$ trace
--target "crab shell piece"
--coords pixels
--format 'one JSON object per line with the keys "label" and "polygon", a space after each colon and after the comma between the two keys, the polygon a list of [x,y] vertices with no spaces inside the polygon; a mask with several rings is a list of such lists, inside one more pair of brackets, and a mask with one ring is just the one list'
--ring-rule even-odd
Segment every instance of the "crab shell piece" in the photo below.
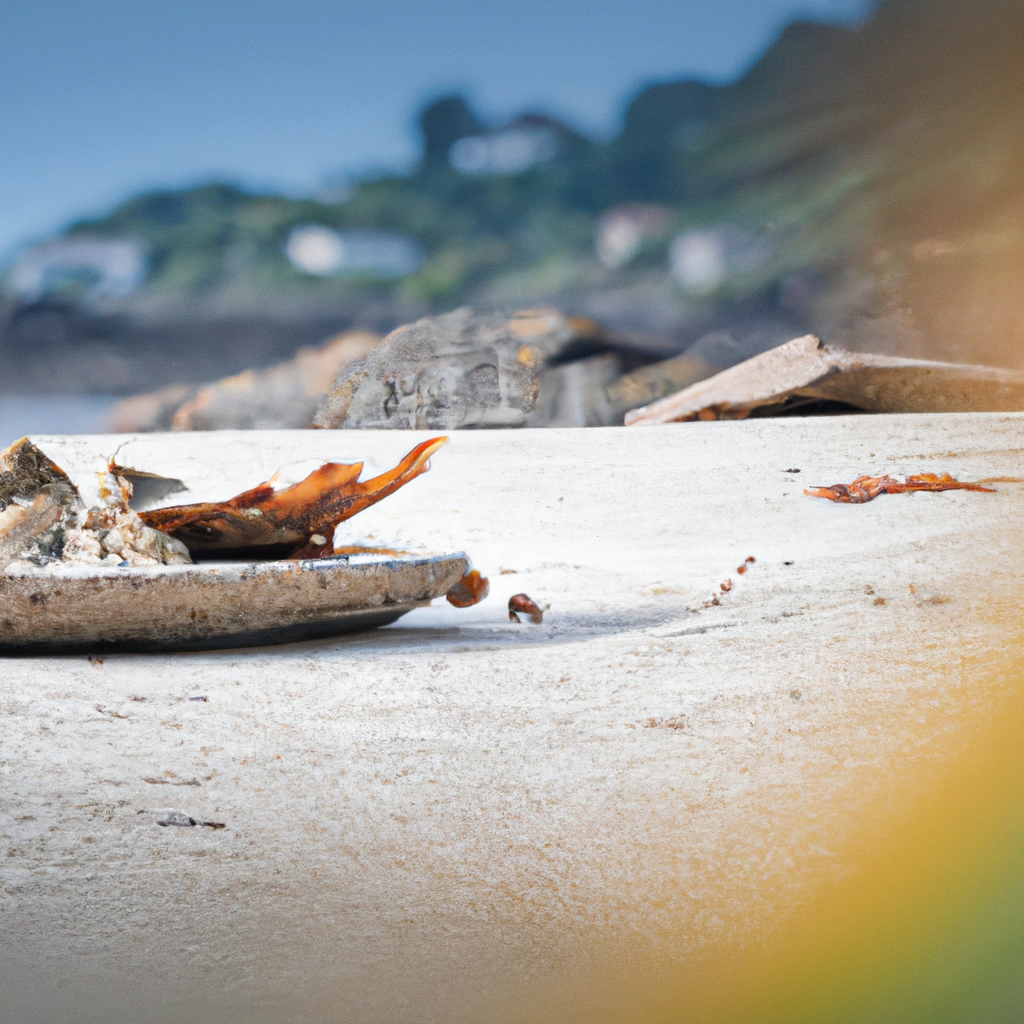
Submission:
{"label": "crab shell piece", "polygon": [[327,463],[294,486],[275,492],[273,479],[224,502],[195,504],[152,510],[139,513],[145,523],[184,542],[194,560],[263,560],[313,558],[331,554],[333,533],[338,524],[386,497],[427,470],[430,456],[449,440],[445,436],[423,442],[406,455],[395,469],[362,483],[358,479],[364,464]]}

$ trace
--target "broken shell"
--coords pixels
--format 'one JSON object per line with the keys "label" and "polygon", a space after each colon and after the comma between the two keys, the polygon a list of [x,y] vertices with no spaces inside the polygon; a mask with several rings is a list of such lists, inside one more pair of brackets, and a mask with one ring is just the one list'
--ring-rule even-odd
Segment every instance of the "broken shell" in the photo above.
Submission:
{"label": "broken shell", "polygon": [[508,606],[509,621],[520,623],[519,613],[527,615],[534,624],[541,624],[543,620],[543,611],[527,594],[521,593],[515,595],[509,599]]}
{"label": "broken shell", "polygon": [[203,650],[300,641],[385,625],[450,590],[468,570],[468,558],[462,553],[446,554],[364,554],[278,562],[181,564],[123,568],[108,565],[86,566],[58,561],[43,568],[21,561],[0,574],[0,653]]}
{"label": "broken shell", "polygon": [[453,588],[446,595],[447,601],[455,607],[460,608],[472,607],[485,599],[489,592],[489,580],[481,575],[478,570],[473,570],[457,582]]}

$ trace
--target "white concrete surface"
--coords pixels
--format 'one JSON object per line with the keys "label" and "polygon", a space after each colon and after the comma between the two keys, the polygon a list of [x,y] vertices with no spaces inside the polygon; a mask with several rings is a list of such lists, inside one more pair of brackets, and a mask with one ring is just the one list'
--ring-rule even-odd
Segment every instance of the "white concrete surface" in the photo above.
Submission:
{"label": "white concrete surface", "polygon": [[[0,670],[0,1021],[444,1021],[497,1012],[503,993],[584,968],[599,945],[618,941],[676,959],[729,930],[762,929],[800,894],[800,879],[832,858],[848,820],[902,760],[941,756],[955,747],[958,712],[972,699],[963,665],[1000,643],[985,609],[1012,600],[1021,569],[1022,485],[998,482],[996,495],[959,492],[882,497],[867,506],[841,506],[803,496],[802,486],[849,481],[864,473],[950,472],[963,480],[1019,475],[1024,416],[995,414],[697,423],[644,429],[461,432],[434,457],[431,472],[352,522],[351,538],[467,551],[491,581],[491,598],[471,611],[436,604],[376,633],[277,648],[183,655],[4,659]],[[322,431],[141,436],[124,443],[119,462],[185,479],[196,500],[233,495],[294,460],[367,457],[388,466],[426,434]],[[74,476],[115,450],[124,437],[34,438]],[[551,606],[541,627],[508,623],[505,602],[520,590]],[[225,823],[226,829],[158,827],[170,811]]]}

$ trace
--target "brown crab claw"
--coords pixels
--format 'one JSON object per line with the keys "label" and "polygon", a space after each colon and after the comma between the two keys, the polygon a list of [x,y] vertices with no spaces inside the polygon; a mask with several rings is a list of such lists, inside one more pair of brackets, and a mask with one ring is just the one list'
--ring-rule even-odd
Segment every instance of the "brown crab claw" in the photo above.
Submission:
{"label": "brown crab claw", "polygon": [[313,558],[332,553],[334,531],[338,524],[384,498],[429,469],[429,457],[448,440],[445,436],[423,442],[408,453],[393,470],[361,483],[358,479],[364,464],[326,463],[297,484],[276,492],[271,480],[224,502],[198,504],[159,509],[140,513],[147,525],[173,536],[187,546],[194,560]]}

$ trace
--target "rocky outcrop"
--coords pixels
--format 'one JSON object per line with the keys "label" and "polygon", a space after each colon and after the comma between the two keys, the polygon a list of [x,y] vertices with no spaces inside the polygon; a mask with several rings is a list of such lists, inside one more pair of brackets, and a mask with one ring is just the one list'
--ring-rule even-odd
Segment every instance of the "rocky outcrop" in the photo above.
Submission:
{"label": "rocky outcrop", "polygon": [[302,347],[292,359],[264,369],[250,369],[199,388],[176,386],[124,399],[108,415],[109,428],[115,432],[155,431],[160,430],[283,429],[308,427],[321,399],[342,367],[365,356],[380,340],[380,336],[368,331],[351,331],[336,335],[320,346]]}
{"label": "rocky outcrop", "polygon": [[606,356],[588,354],[599,348],[600,330],[591,320],[569,317],[555,310],[525,310],[509,315],[462,308],[444,315],[426,318],[396,330],[362,360],[343,369],[315,415],[314,426],[330,428],[379,428],[447,430],[488,427],[599,425],[610,421],[611,409],[602,387],[618,374],[617,365]]}

